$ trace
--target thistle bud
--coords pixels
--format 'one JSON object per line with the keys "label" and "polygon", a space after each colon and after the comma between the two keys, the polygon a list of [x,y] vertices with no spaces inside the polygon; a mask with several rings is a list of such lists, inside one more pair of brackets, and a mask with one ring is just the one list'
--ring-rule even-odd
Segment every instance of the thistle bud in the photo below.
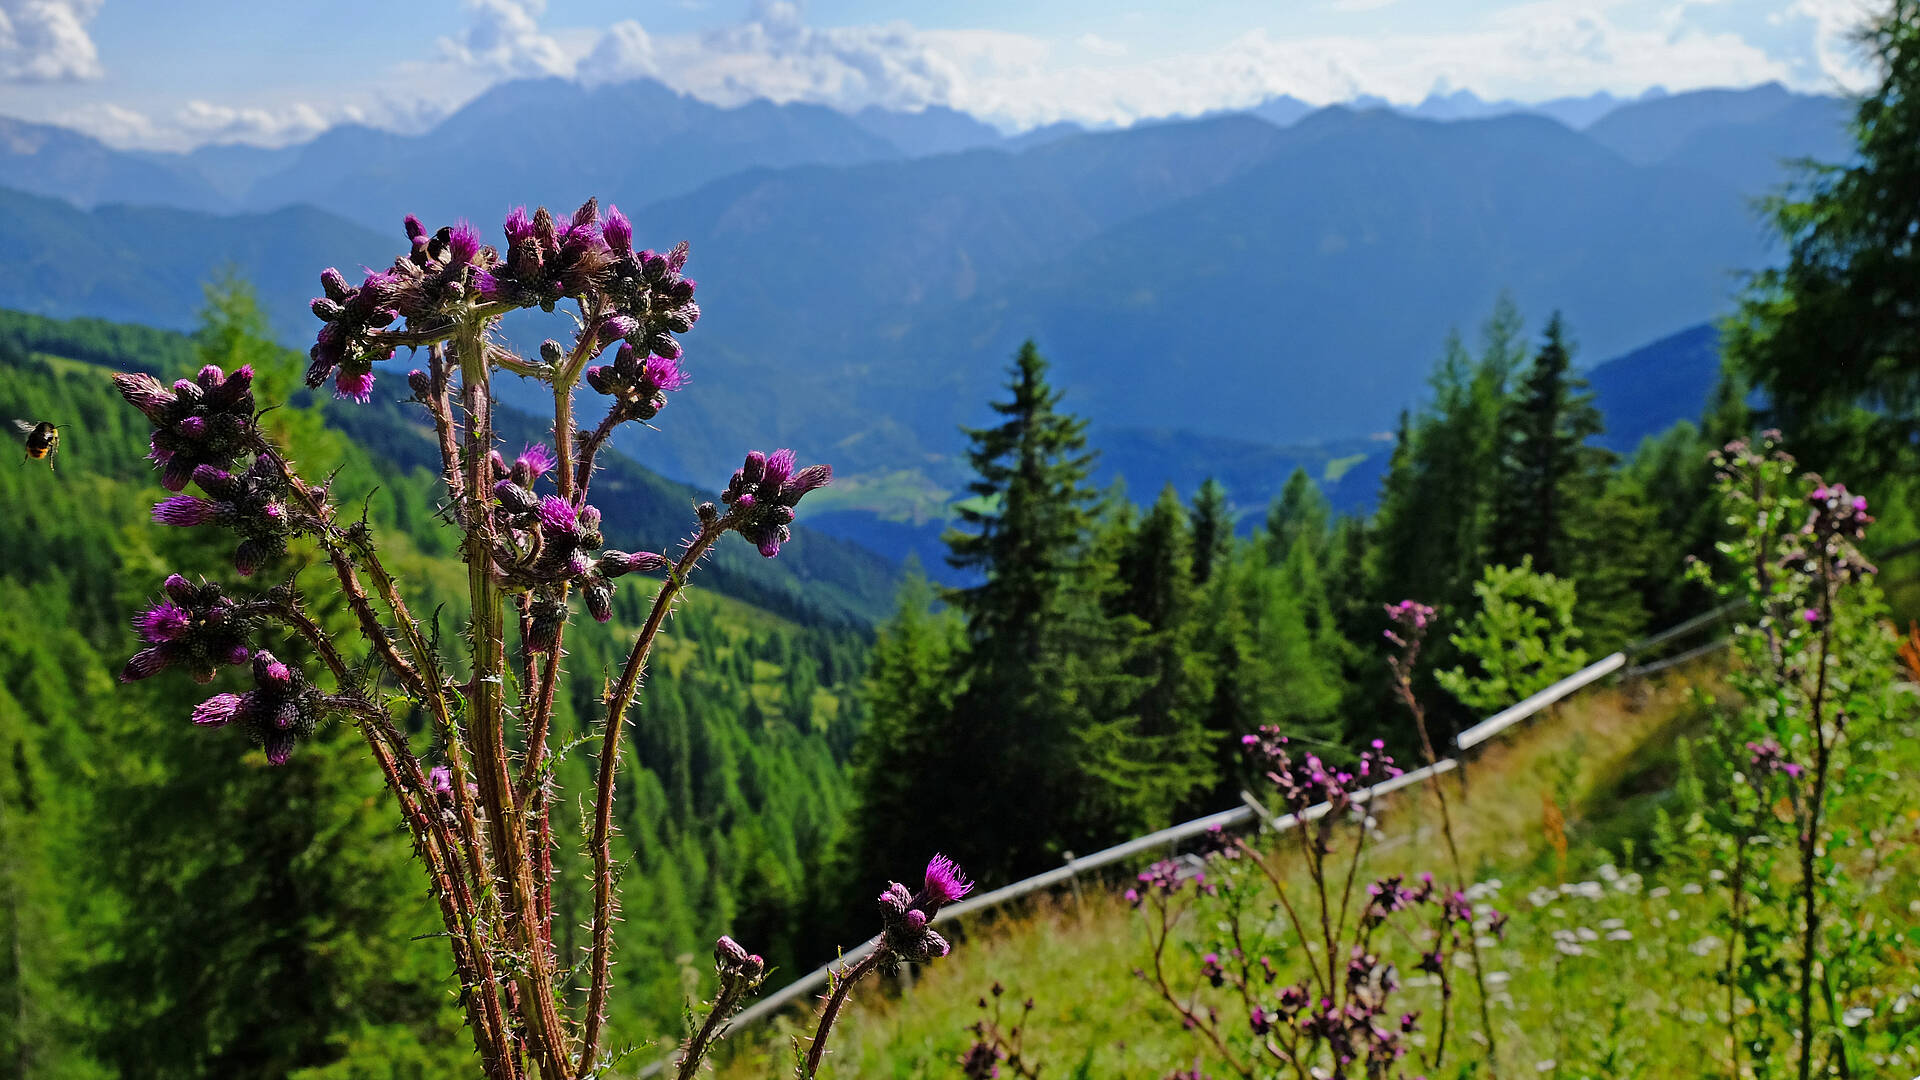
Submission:
{"label": "thistle bud", "polygon": [[425,401],[430,399],[432,395],[432,386],[431,381],[427,373],[418,369],[409,372],[407,379],[408,385],[417,400]]}
{"label": "thistle bud", "polygon": [[606,623],[612,619],[612,587],[607,583],[595,581],[588,584],[582,590],[585,603],[589,612],[597,622]]}
{"label": "thistle bud", "polygon": [[542,361],[551,366],[558,367],[566,354],[562,344],[553,339],[547,339],[540,345],[540,354]]}
{"label": "thistle bud", "polygon": [[566,609],[564,602],[555,597],[544,595],[533,599],[530,605],[528,626],[523,645],[530,652],[550,652],[558,638],[559,629],[565,621]]}

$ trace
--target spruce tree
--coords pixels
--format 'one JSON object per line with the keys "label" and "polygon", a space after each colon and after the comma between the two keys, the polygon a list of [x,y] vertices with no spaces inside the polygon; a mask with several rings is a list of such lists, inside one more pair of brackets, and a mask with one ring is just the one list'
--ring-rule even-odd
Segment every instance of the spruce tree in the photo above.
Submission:
{"label": "spruce tree", "polygon": [[1280,494],[1270,506],[1266,521],[1266,540],[1271,561],[1277,562],[1285,559],[1297,540],[1305,539],[1316,556],[1324,552],[1331,521],[1331,508],[1318,486],[1302,467],[1296,467],[1289,476]]}
{"label": "spruce tree", "polygon": [[890,866],[920,850],[922,835],[936,809],[923,794],[940,761],[955,756],[951,716],[962,627],[950,612],[934,612],[935,592],[916,568],[901,589],[895,616],[881,628],[872,647],[864,693],[869,719],[854,749],[853,782],[860,810],[854,821],[852,846],[858,865]]}
{"label": "spruce tree", "polygon": [[895,827],[924,847],[946,850],[986,880],[1011,878],[1055,862],[1062,851],[1111,832],[1140,811],[1139,794],[1116,782],[1116,769],[1138,750],[1131,678],[1123,668],[1134,646],[1125,623],[1108,615],[1115,569],[1094,537],[1098,500],[1088,482],[1095,456],[1087,449],[1084,420],[1059,410],[1060,394],[1047,380],[1047,364],[1031,341],[1021,347],[1009,372],[1008,399],[991,405],[1003,420],[994,426],[967,430],[974,479],[956,512],[962,526],[947,532],[948,563],[974,580],[945,594],[965,628],[951,708],[911,725],[900,737],[918,741],[924,758],[906,777],[917,801]]}
{"label": "spruce tree", "polygon": [[1193,793],[1211,786],[1215,771],[1205,711],[1212,694],[1212,680],[1204,660],[1196,651],[1197,630],[1192,545],[1186,514],[1173,487],[1168,485],[1128,538],[1119,558],[1117,612],[1138,621],[1138,630],[1126,667],[1139,682],[1139,689],[1130,709],[1141,769],[1135,803],[1149,824],[1167,819],[1176,807],[1187,806]]}
{"label": "spruce tree", "polygon": [[1488,562],[1515,567],[1528,558],[1538,573],[1567,576],[1572,556],[1569,527],[1596,492],[1590,483],[1605,464],[1586,447],[1587,440],[1603,430],[1598,411],[1582,380],[1570,372],[1572,353],[1561,316],[1556,312],[1547,325],[1544,343],[1524,375],[1504,418],[1499,490]]}
{"label": "spruce tree", "polygon": [[1194,498],[1191,511],[1193,542],[1193,581],[1196,586],[1206,586],[1216,568],[1222,565],[1231,552],[1234,533],[1233,515],[1224,487],[1211,475],[1203,481]]}

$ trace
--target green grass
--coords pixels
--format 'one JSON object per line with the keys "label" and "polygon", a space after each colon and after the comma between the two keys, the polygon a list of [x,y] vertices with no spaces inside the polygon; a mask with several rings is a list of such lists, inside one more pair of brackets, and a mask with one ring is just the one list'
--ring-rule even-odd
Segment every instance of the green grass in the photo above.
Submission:
{"label": "green grass", "polygon": [[[1691,867],[1620,866],[1625,847],[1643,853],[1656,811],[1671,798],[1676,741],[1701,720],[1689,691],[1697,685],[1719,693],[1717,659],[1667,673],[1655,682],[1614,686],[1584,694],[1501,738],[1449,779],[1457,839],[1471,875],[1512,918],[1504,941],[1484,947],[1503,1076],[1687,1078],[1724,1073],[1726,1037],[1715,979],[1724,954],[1714,949],[1709,885]],[[978,917],[957,929],[955,953],[880,993],[867,986],[836,1031],[827,1076],[910,1080],[960,1077],[958,1062],[990,986],[1003,983],[1010,1003],[1037,1001],[1026,1035],[1027,1060],[1045,1063],[1044,1075],[1156,1079],[1195,1065],[1201,1045],[1132,971],[1148,961],[1142,917],[1116,896],[1125,883],[1085,881],[1080,890]],[[1387,838],[1362,861],[1362,877],[1427,870],[1449,877],[1433,798],[1424,788],[1395,796],[1376,809]],[[729,1078],[790,1075],[789,1039],[812,1025],[806,1010],[794,1011],[737,1039],[718,1075]],[[1473,1016],[1471,979],[1457,976],[1453,1046],[1444,1075],[1484,1055]],[[1404,970],[1397,1008],[1421,1009],[1430,1026],[1440,1004],[1431,979]],[[1920,768],[1920,746],[1909,729],[1893,742],[1905,776]],[[1854,919],[1910,918],[1900,889],[1882,897],[1887,911],[1849,913]],[[1602,1061],[1610,1051],[1622,1058],[1617,1073],[1556,1068],[1556,1063]],[[1565,858],[1547,840],[1548,804],[1565,821]],[[1908,846],[1891,863],[1911,881],[1918,866]]]}

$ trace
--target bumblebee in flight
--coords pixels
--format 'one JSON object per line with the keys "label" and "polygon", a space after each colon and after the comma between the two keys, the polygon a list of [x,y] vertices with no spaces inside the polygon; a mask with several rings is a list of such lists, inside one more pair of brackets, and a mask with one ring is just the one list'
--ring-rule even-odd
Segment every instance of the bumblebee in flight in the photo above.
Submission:
{"label": "bumblebee in flight", "polygon": [[46,460],[52,469],[52,460],[60,441],[60,428],[50,422],[42,421],[37,422],[15,419],[12,424],[24,439],[26,457],[35,460]]}

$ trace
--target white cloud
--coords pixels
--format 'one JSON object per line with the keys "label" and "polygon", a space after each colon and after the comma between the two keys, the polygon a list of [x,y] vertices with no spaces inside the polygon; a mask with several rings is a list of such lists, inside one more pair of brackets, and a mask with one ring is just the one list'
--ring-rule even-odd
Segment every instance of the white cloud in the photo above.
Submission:
{"label": "white cloud", "polygon": [[[1418,102],[1436,87],[1467,89],[1486,99],[1537,100],[1604,90],[1627,96],[1654,87],[1742,86],[1775,79],[1813,89],[1830,89],[1834,79],[1856,84],[1862,66],[1847,37],[1866,0],[1771,0],[1780,21],[1818,37],[1818,60],[1775,55],[1730,29],[1724,18],[1694,19],[1688,11],[1726,10],[1731,0],[1509,0],[1436,31],[1400,29],[1390,16],[1374,20],[1368,32],[1304,34],[1256,27],[1210,48],[1171,55],[1129,29],[1132,46],[1088,32],[1055,38],[985,29],[925,30],[905,22],[833,27],[811,26],[794,0],[756,0],[744,20],[698,33],[657,34],[631,18],[606,27],[542,26],[547,0],[464,0],[470,22],[425,55],[397,65],[356,95],[317,107],[323,95],[287,89],[281,99],[235,105],[192,99],[183,106],[80,110],[72,123],[120,145],[176,146],[208,141],[288,142],[344,120],[414,131],[503,78],[560,75],[597,83],[652,76],[702,100],[732,106],[757,98],[816,103],[852,110],[871,105],[911,110],[944,104],[1014,130],[1065,120],[1100,126],[1249,106],[1281,93],[1322,104],[1369,94],[1402,103]],[[0,0],[0,12],[60,8],[83,25],[99,1]],[[1325,7],[1358,10],[1388,6],[1394,0],[1322,0]]]}
{"label": "white cloud", "polygon": [[85,133],[114,146],[153,146],[159,128],[150,116],[138,110],[111,103],[95,103],[63,111],[50,118],[52,123]]}
{"label": "white cloud", "polygon": [[[1015,128],[1069,119],[1101,125],[1247,106],[1283,92],[1320,104],[1369,93],[1400,102],[1418,102],[1436,83],[1470,89],[1484,97],[1532,100],[1602,90],[1634,94],[1656,84],[1675,90],[1704,86],[1737,86],[1792,77],[1791,66],[1733,33],[1708,33],[1663,17],[1634,20],[1621,0],[1531,0],[1497,9],[1470,26],[1449,32],[1283,37],[1265,29],[1254,29],[1208,52],[1123,61],[1124,47],[1090,33],[1058,43],[1030,35],[984,30],[922,30],[905,23],[833,28],[810,27],[790,0],[759,0],[745,22],[696,36],[648,36],[637,24],[623,23],[604,33],[587,66],[599,78],[650,73],[699,98],[730,105],[757,97],[815,102],[853,109],[872,104],[911,109],[942,103]],[[1336,4],[1382,7],[1383,0],[1335,0]],[[1796,0],[1807,5],[1849,4],[1857,0]]]}
{"label": "white cloud", "polygon": [[420,130],[444,115],[444,108],[420,102],[356,104],[294,101],[270,106],[232,106],[196,99],[173,109],[150,112],[109,103],[95,103],[64,111],[51,118],[53,122],[85,133],[116,147],[161,150],[182,150],[205,144],[239,142],[265,146],[280,146],[309,139],[327,129],[342,123],[367,124],[392,130]]}
{"label": "white cloud", "polygon": [[55,82],[99,78],[103,73],[97,51],[86,26],[100,10],[102,0],[0,0],[0,81],[21,82]]}
{"label": "white cloud", "polygon": [[448,60],[508,77],[532,77],[573,74],[576,61],[556,38],[540,32],[539,18],[544,12],[546,0],[465,0],[472,19],[460,35],[440,38],[440,49]]}
{"label": "white cloud", "polygon": [[1843,89],[1860,92],[1878,83],[1878,73],[1870,59],[1855,38],[1856,31],[1875,11],[1874,6],[1863,0],[1796,0],[1786,10],[1786,14],[1812,20],[1815,28],[1814,49],[1822,74]]}
{"label": "white cloud", "polygon": [[1376,10],[1396,4],[1399,0],[1333,0],[1332,9],[1339,12],[1347,13],[1364,12]]}
{"label": "white cloud", "polygon": [[602,36],[579,68],[581,78],[591,81],[619,81],[655,75],[657,71],[652,40],[642,25],[631,19],[613,24]]}

